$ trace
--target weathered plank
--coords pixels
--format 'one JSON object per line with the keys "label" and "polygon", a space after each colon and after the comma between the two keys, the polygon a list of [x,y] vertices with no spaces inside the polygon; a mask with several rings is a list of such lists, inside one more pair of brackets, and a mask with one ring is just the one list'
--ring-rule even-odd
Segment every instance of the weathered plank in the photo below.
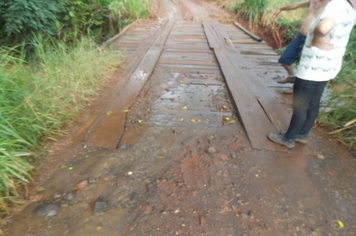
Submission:
{"label": "weathered plank", "polygon": [[132,104],[151,74],[162,52],[164,44],[175,21],[169,21],[146,53],[141,58],[137,67],[133,70],[127,71],[127,74],[132,73],[126,86],[118,95],[103,111],[90,132],[90,134],[86,141],[86,145],[111,149],[116,148],[124,132],[124,127],[126,114],[125,112]]}
{"label": "weathered plank", "polygon": [[215,46],[214,51],[219,63],[227,84],[236,106],[240,120],[245,129],[253,148],[260,149],[266,148],[272,150],[278,150],[283,151],[285,149],[275,145],[271,145],[266,139],[267,134],[274,131],[274,127],[271,123],[280,125],[278,120],[269,120],[259,102],[258,97],[255,93],[254,88],[252,88],[248,78],[244,73],[244,68],[249,68],[245,61],[242,62],[245,64],[236,63],[235,53],[238,60],[241,55],[234,47],[229,35],[219,23],[211,21],[204,21],[203,24],[205,24],[204,28],[210,45]]}
{"label": "weathered plank", "polygon": [[233,60],[230,56],[228,51],[224,48],[214,48],[215,52],[225,78],[227,86],[230,92],[238,112],[238,115],[253,148],[258,149],[282,150],[278,145],[274,145],[267,140],[268,133],[273,132],[274,128],[273,126],[262,109],[250,87],[243,76],[239,72],[239,70]]}

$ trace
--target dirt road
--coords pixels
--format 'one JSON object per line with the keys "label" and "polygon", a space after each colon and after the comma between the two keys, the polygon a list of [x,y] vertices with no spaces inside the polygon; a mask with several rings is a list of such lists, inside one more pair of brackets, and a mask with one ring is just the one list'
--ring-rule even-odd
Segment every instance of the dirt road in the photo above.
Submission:
{"label": "dirt road", "polygon": [[[254,149],[238,116],[233,98],[227,87],[222,67],[212,49],[202,22],[213,18],[226,19],[230,17],[209,2],[160,0],[157,21],[138,22],[112,45],[119,50],[126,49],[129,58],[125,66],[116,73],[112,83],[93,106],[81,115],[81,121],[58,146],[62,149],[41,170],[36,183],[41,187],[27,197],[33,201],[26,209],[14,215],[2,229],[8,235],[208,235],[356,235],[356,163],[353,155],[318,131],[313,130],[310,147],[314,147],[315,153],[301,146],[291,151],[282,150]],[[285,75],[282,67],[276,63],[278,57],[265,42],[256,42],[232,24],[221,20],[221,26],[229,34],[235,48],[245,58],[249,68],[242,68],[255,73],[276,102],[289,112],[290,98],[281,94],[285,87],[279,87],[274,78]],[[153,65],[151,72],[147,65]]]}

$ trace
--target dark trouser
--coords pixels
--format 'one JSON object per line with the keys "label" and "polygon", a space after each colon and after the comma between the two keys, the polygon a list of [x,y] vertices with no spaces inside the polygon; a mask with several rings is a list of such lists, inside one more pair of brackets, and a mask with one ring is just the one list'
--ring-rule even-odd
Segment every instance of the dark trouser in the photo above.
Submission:
{"label": "dark trouser", "polygon": [[293,113],[290,125],[285,137],[289,139],[295,139],[299,133],[299,135],[307,135],[310,131],[314,124],[319,112],[320,102],[321,97],[325,87],[327,83],[327,81],[320,82],[301,79],[297,77],[294,85],[293,106]]}

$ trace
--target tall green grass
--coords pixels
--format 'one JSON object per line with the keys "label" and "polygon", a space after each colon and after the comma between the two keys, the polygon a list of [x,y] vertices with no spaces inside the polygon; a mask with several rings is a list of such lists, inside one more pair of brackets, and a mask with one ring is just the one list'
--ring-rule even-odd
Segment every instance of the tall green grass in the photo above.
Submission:
{"label": "tall green grass", "polygon": [[39,144],[44,137],[49,137],[61,132],[63,127],[70,123],[71,119],[92,99],[98,89],[104,85],[107,80],[105,76],[122,62],[123,56],[116,51],[99,49],[91,39],[83,38],[73,43],[69,46],[63,41],[53,42],[40,36],[34,36],[31,44],[35,50],[31,58],[25,58],[24,47],[8,48],[0,48],[0,197],[0,210],[2,214],[9,213],[7,205],[18,201],[19,197],[18,189],[31,180],[31,172],[34,166],[28,161],[32,158],[36,158],[36,152],[41,148]]}

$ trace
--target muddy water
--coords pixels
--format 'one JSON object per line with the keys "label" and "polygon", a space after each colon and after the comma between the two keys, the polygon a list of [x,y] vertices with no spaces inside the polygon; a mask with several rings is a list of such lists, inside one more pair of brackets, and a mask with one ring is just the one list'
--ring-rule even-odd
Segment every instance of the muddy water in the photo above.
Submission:
{"label": "muddy water", "polygon": [[[127,115],[124,136],[116,151],[94,148],[81,148],[72,156],[67,158],[42,186],[36,194],[42,195],[42,200],[31,204],[2,229],[9,235],[194,235],[356,235],[356,174],[356,163],[350,153],[316,131],[312,135],[317,141],[315,145],[324,156],[309,156],[292,153],[282,153],[252,149],[241,125],[236,118],[236,114],[214,55],[208,46],[200,24],[195,22],[182,22],[178,21],[172,30],[156,68]],[[36,208],[46,203],[54,203],[60,206],[58,214],[53,216],[35,216]]]}

